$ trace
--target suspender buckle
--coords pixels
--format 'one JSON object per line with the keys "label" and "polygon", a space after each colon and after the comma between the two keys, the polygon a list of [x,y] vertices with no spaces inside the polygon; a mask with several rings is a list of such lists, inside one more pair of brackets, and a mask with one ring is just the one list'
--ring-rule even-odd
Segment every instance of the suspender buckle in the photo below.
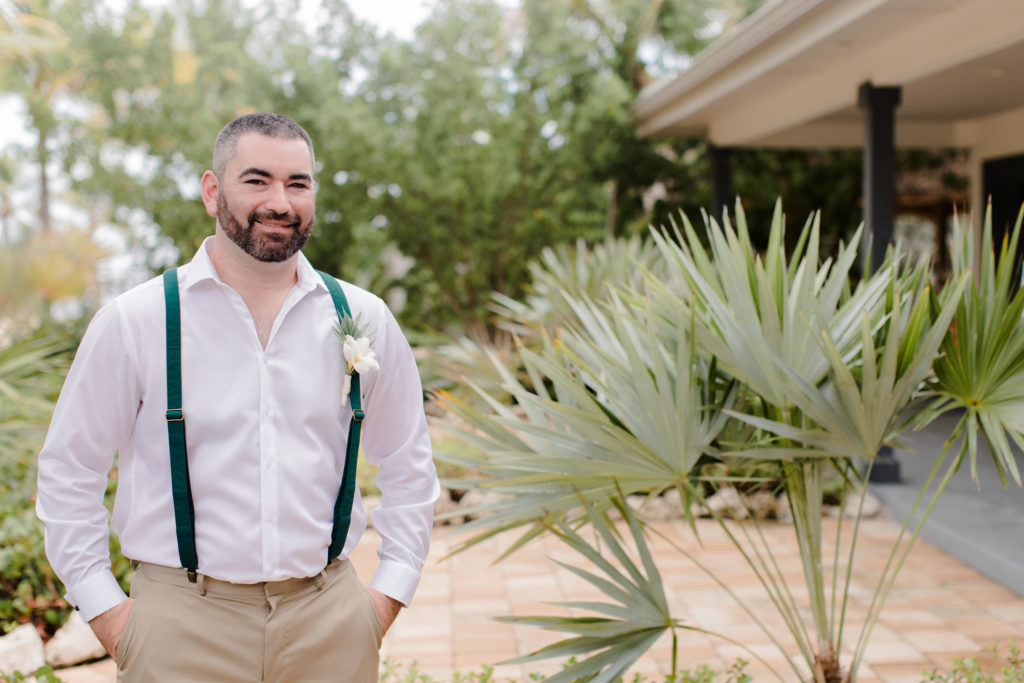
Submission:
{"label": "suspender buckle", "polygon": [[184,416],[183,409],[178,409],[166,409],[165,414],[166,420],[169,422],[184,422]]}
{"label": "suspender buckle", "polygon": [[353,411],[353,421],[358,422],[362,422],[365,416],[365,412],[361,409],[357,409]]}
{"label": "suspender buckle", "polygon": [[196,569],[187,569],[186,572],[189,582],[193,583],[197,583],[197,573]]}

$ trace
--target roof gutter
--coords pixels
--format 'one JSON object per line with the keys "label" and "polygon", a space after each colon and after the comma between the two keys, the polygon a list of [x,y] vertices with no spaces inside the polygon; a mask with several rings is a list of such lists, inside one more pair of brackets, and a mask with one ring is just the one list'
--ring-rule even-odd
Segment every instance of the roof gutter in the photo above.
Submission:
{"label": "roof gutter", "polygon": [[646,113],[664,106],[696,85],[709,79],[724,68],[733,64],[742,56],[792,25],[817,7],[831,0],[773,0],[744,20],[734,29],[715,41],[696,56],[691,67],[682,73],[666,76],[646,87],[639,93],[634,104],[634,114],[640,118]]}

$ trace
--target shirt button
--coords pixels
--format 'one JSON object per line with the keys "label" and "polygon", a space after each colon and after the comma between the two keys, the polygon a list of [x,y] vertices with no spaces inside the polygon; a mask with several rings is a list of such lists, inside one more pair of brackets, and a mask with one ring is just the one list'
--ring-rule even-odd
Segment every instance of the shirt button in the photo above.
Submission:
{"label": "shirt button", "polygon": [[273,415],[273,413],[272,409],[267,409],[265,413],[266,416],[269,417]]}
{"label": "shirt button", "polygon": [[264,520],[267,522],[272,522],[274,519],[274,515],[271,513],[266,513],[264,516]]}
{"label": "shirt button", "polygon": [[274,465],[274,461],[272,460],[267,460],[265,463],[265,469],[269,470],[273,469]]}

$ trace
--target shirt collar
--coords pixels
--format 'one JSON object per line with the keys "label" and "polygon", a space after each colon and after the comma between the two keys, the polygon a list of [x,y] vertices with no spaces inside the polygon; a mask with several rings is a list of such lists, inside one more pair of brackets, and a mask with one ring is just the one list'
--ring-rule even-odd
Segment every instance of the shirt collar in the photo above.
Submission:
{"label": "shirt collar", "polygon": [[[186,289],[206,280],[211,280],[223,284],[221,279],[212,263],[208,251],[215,236],[210,236],[205,239],[184,271],[181,281],[181,288]],[[298,289],[303,292],[308,292],[318,288],[327,293],[326,286],[306,257],[299,251],[297,262]]]}

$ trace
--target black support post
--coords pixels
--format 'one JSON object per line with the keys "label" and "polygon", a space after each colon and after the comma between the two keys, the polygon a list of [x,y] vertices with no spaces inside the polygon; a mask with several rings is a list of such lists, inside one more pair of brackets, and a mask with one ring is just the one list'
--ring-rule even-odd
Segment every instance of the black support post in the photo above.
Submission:
{"label": "black support post", "polygon": [[876,87],[869,82],[860,85],[858,103],[864,114],[863,191],[865,231],[861,252],[866,260],[869,256],[872,271],[878,268],[884,258],[885,252],[893,236],[895,200],[895,178],[894,167],[895,145],[895,110],[901,101],[901,87]]}
{"label": "black support post", "polygon": [[[895,205],[895,110],[901,101],[901,89],[897,87],[876,87],[867,81],[859,87],[858,103],[864,114],[863,186],[865,231],[861,247],[862,258],[870,260],[870,271],[876,270],[884,259],[886,250],[893,238]],[[871,470],[870,481],[876,483],[895,483],[901,480],[900,465],[891,448],[885,445],[876,457]]]}
{"label": "black support post", "polygon": [[723,210],[732,200],[731,157],[734,149],[726,147],[720,147],[708,142],[708,152],[711,165],[712,177],[711,200],[711,215],[721,222],[723,215]]}

